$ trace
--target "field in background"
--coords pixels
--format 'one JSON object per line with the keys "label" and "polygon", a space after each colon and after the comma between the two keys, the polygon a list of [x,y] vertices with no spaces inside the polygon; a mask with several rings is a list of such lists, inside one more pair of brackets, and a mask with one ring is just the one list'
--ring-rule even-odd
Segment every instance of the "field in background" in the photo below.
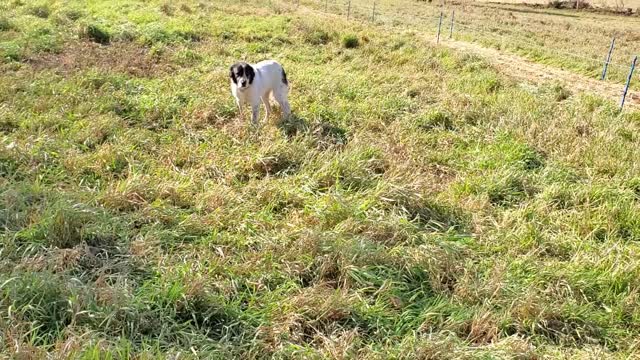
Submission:
{"label": "field in background", "polygon": [[[63,358],[94,359],[298,359],[302,358],[417,359],[631,359],[639,357],[640,311],[640,113],[632,110],[619,114],[614,103],[556,82],[534,85],[507,78],[480,57],[431,44],[418,29],[418,20],[406,30],[342,18],[281,1],[110,1],[0,2],[0,357],[24,359]],[[228,65],[242,58],[252,61],[274,57],[284,64],[292,87],[293,118],[283,121],[273,118],[258,130],[237,117],[228,82]],[[581,44],[583,50],[595,49],[596,29],[585,31],[592,21],[602,30],[614,27],[601,17],[546,15],[537,18],[562,34],[537,26],[528,39]],[[521,24],[505,31],[500,10],[463,6],[460,18],[500,27],[509,40],[518,38]],[[399,21],[433,15],[437,8],[400,2]],[[517,18],[540,15],[512,12]]]}
{"label": "field in background", "polygon": [[[483,4],[471,2],[458,2],[444,5],[443,40],[448,39],[451,14],[455,9],[454,39],[477,42],[482,45],[517,54],[534,61],[569,70],[598,79],[613,36],[617,39],[608,75],[609,80],[622,84],[626,80],[632,57],[640,52],[640,18],[572,10],[534,9],[529,7],[503,4]],[[431,35],[435,39],[439,15],[442,8],[439,3],[408,0],[376,0],[376,20],[378,24],[410,29]],[[315,0],[302,0],[302,3],[323,11],[326,3],[329,12],[346,16],[348,9],[346,2]],[[352,17],[360,19],[372,19],[373,2],[362,0],[353,0],[351,7]],[[639,81],[635,80],[634,88],[640,89]]]}
{"label": "field in background", "polygon": [[[640,9],[640,1],[636,0],[588,0],[588,3],[592,6],[598,8],[607,8],[614,9],[631,8],[636,14]],[[548,0],[482,0],[478,0],[479,2],[494,3],[500,3],[523,4],[531,4],[548,5],[550,1]]]}

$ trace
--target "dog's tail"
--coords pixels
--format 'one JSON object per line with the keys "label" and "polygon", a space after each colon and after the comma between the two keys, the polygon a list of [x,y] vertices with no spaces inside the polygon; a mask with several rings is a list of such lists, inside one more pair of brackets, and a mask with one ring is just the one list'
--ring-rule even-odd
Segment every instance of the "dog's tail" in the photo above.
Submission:
{"label": "dog's tail", "polygon": [[284,68],[282,68],[282,80],[283,84],[288,85],[288,82],[286,74]]}

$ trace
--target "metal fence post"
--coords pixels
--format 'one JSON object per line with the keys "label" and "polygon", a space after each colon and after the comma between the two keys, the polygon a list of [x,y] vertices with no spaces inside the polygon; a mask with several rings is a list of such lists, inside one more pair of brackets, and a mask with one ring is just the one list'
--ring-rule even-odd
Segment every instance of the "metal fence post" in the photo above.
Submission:
{"label": "metal fence post", "polygon": [[372,22],[375,22],[375,15],[376,5],[376,1],[374,0],[373,4],[372,17]]}
{"label": "metal fence post", "polygon": [[613,37],[612,40],[609,51],[604,64],[603,71],[601,76],[601,80],[603,80],[606,78],[606,74],[608,69],[608,66],[610,63],[612,52],[614,48],[615,42],[615,37]]}
{"label": "metal fence post", "polygon": [[634,56],[631,66],[631,67],[626,83],[621,101],[620,107],[620,111],[622,111],[625,103],[625,100],[630,84],[635,68],[637,62],[638,56]]}
{"label": "metal fence post", "polygon": [[452,15],[450,27],[450,32],[449,39],[452,39],[452,37],[454,25],[455,10],[452,10]]}
{"label": "metal fence post", "polygon": [[348,6],[347,19],[351,18],[350,17],[351,1],[351,0],[348,1]]}
{"label": "metal fence post", "polygon": [[441,11],[439,19],[437,34],[437,44],[439,44],[441,29],[442,22],[443,16],[443,11]]}
{"label": "metal fence post", "polygon": [[327,11],[328,9],[328,0],[325,0],[325,12],[329,12]]}

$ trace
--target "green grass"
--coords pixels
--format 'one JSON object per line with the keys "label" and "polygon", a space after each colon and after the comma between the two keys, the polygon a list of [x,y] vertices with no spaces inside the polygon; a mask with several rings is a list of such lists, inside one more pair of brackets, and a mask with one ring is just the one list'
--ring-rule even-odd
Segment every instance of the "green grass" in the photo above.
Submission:
{"label": "green grass", "polygon": [[[615,105],[599,98],[574,94],[553,83],[538,87],[524,86],[500,75],[481,58],[426,44],[417,35],[348,22],[280,3],[123,1],[68,3],[52,2],[36,6],[48,9],[48,16],[34,16],[34,5],[12,2],[0,5],[7,17],[0,33],[0,311],[0,356],[15,358],[265,358],[460,359],[609,358],[637,358],[640,279],[640,195],[637,136],[640,114],[632,111],[619,115]],[[274,57],[284,65],[293,88],[290,95],[294,116],[282,122],[274,118],[256,130],[237,116],[227,79],[229,63],[244,58],[251,61]],[[342,38],[358,38],[359,47],[345,49]]]}

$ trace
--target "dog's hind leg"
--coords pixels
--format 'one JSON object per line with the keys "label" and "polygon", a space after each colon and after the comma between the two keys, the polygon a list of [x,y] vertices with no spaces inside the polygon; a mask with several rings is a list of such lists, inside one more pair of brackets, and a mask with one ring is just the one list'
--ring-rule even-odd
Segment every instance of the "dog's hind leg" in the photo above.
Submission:
{"label": "dog's hind leg", "polygon": [[288,89],[286,86],[283,86],[279,87],[273,91],[274,97],[280,106],[282,110],[283,117],[287,118],[291,115],[291,111],[289,103],[287,97]]}
{"label": "dog's hind leg", "polygon": [[266,112],[264,122],[268,122],[267,121],[271,113],[270,96],[271,92],[267,92],[261,99],[264,104]]}

